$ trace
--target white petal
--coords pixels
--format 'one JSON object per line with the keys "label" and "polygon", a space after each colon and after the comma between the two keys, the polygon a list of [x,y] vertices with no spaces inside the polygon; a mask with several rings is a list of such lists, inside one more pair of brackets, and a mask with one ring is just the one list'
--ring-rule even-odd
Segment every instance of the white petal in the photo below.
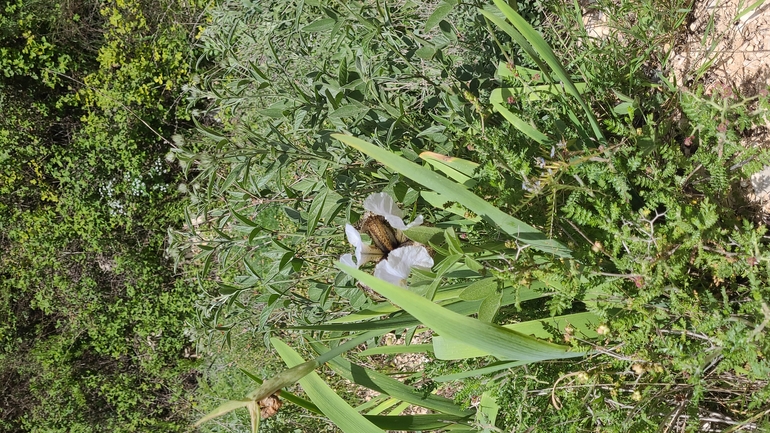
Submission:
{"label": "white petal", "polygon": [[388,257],[388,260],[394,268],[408,268],[406,269],[416,268],[426,270],[431,269],[434,263],[427,250],[423,245],[412,245],[399,248],[391,252]]}
{"label": "white petal", "polygon": [[[372,246],[364,244],[360,233],[350,224],[346,224],[345,229],[346,235],[349,242],[355,249],[355,267],[359,267],[370,261],[378,261],[382,256],[382,251]],[[345,257],[343,256],[341,260]],[[352,256],[350,260],[352,261]]]}
{"label": "white petal", "polygon": [[391,196],[384,192],[371,194],[364,202],[364,208],[369,211],[377,215],[383,216],[386,220],[394,229],[403,230],[416,226],[421,225],[423,220],[421,215],[408,225],[406,225],[403,220],[404,215],[402,211],[395,203]]}
{"label": "white petal", "polygon": [[346,235],[349,242],[355,249],[356,262],[359,264],[355,267],[359,267],[362,263],[362,252],[364,245],[360,234],[351,224],[346,224],[345,229]]}
{"label": "white petal", "polygon": [[383,215],[386,220],[390,225],[392,227],[397,230],[406,230],[407,228],[402,218],[394,216],[395,215]]}
{"label": "white petal", "polygon": [[375,193],[366,198],[364,202],[364,208],[369,211],[375,214],[385,216],[391,215],[399,218],[403,217],[402,211],[398,208],[390,195],[384,192],[379,193]]}
{"label": "white petal", "polygon": [[340,262],[345,265],[356,268],[360,267],[353,260],[353,256],[350,254],[345,254],[340,257]]}
{"label": "white petal", "polygon": [[430,269],[434,263],[428,252],[424,246],[413,245],[404,247],[398,248],[389,254],[387,260],[381,261],[375,268],[374,276],[402,287],[406,287],[406,281],[410,273],[412,268],[425,269]]}
{"label": "white petal", "polygon": [[345,229],[346,235],[348,240],[351,245],[358,249],[363,246],[363,242],[360,233],[350,224],[346,224]]}
{"label": "white petal", "polygon": [[415,219],[415,220],[410,223],[406,225],[406,229],[421,225],[422,225],[423,221],[423,219],[422,215],[418,215]]}
{"label": "white petal", "polygon": [[406,280],[408,276],[408,273],[405,275],[397,269],[393,268],[387,260],[383,260],[376,265],[374,272],[375,277],[401,287],[406,287]]}

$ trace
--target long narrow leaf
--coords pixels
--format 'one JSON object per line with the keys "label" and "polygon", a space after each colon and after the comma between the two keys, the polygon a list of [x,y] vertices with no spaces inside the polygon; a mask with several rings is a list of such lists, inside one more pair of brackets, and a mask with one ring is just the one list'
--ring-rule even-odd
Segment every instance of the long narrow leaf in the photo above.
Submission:
{"label": "long narrow leaf", "polygon": [[461,416],[442,414],[432,414],[428,415],[404,415],[394,416],[372,415],[363,415],[370,421],[381,428],[391,431],[430,431],[439,430],[443,431],[446,427],[471,420],[470,418]]}
{"label": "long narrow leaf", "polygon": [[367,274],[354,268],[338,263],[337,267],[400,306],[429,328],[440,334],[444,338],[461,342],[503,360],[538,361],[552,359],[563,359],[584,356],[584,353],[570,351],[569,347],[549,343],[494,324],[483,322],[448,310],[416,294]]}
{"label": "long narrow leaf", "polygon": [[436,382],[446,382],[456,380],[493,373],[498,371],[507,369],[527,364],[526,362],[518,361],[506,361],[504,362],[500,362],[481,368],[463,372],[435,377],[431,379]]}
{"label": "long narrow leaf", "polygon": [[471,188],[475,186],[477,182],[473,177],[476,169],[480,164],[454,157],[447,156],[433,152],[421,152],[419,157],[431,165],[437,170],[442,172],[448,177],[460,184],[466,187]]}
{"label": "long narrow leaf", "polygon": [[[233,400],[226,402],[207,414],[193,425],[198,426],[210,420],[242,407],[248,407],[253,416],[253,404],[279,391],[280,389],[295,383],[302,377],[306,375],[319,365],[318,361],[312,360],[292,367],[277,374],[273,377],[262,382],[260,387],[246,395],[245,399],[237,400]],[[254,419],[252,416],[252,423]]]}
{"label": "long narrow leaf", "polygon": [[[537,101],[542,99],[540,95],[543,93],[549,93],[558,95],[563,92],[560,91],[561,87],[553,84],[549,84],[545,85],[541,85],[531,86],[528,90],[526,97],[529,101]],[[489,102],[502,104],[506,102],[509,97],[514,97],[514,94],[511,88],[505,87],[493,89],[489,97]],[[587,83],[575,83],[575,86],[581,94],[585,93],[587,87]]]}
{"label": "long narrow leaf", "polygon": [[[295,326],[288,329],[304,329],[328,331],[338,331],[351,332],[373,330],[390,330],[400,328],[407,328],[419,325],[420,321],[411,315],[402,311],[400,314],[389,317],[385,319],[380,319],[357,323],[342,323],[330,322],[326,324],[318,325]],[[530,288],[524,288],[506,287],[503,291],[503,299],[501,305],[505,306],[514,304],[517,302],[523,302],[544,297],[545,295]],[[441,306],[449,311],[464,315],[469,315],[478,312],[482,300],[474,301],[456,301]],[[435,300],[441,300],[441,291]]]}
{"label": "long narrow leaf", "polygon": [[397,312],[399,308],[389,303],[375,304],[373,307],[333,319],[326,322],[330,324],[335,323],[348,323],[377,318]]}
{"label": "long narrow leaf", "polygon": [[[450,399],[432,394],[428,394],[411,386],[404,384],[388,375],[371,370],[350,362],[341,357],[337,357],[327,363],[333,370],[348,380],[359,385],[393,397],[399,400],[440,412],[464,417],[473,415],[474,410],[464,410]],[[321,354],[329,349],[318,343],[311,343],[312,348]]]}
{"label": "long narrow leaf", "polygon": [[432,352],[433,348],[433,344],[412,344],[410,345],[394,345],[373,347],[358,353],[359,356],[366,356],[383,354],[387,354],[391,355],[395,354],[414,353],[425,353]]}
{"label": "long narrow leaf", "polygon": [[541,145],[551,140],[546,135],[542,133],[533,126],[526,122],[524,120],[517,116],[502,105],[498,103],[493,103],[493,108],[501,114],[517,129]]}
{"label": "long narrow leaf", "polygon": [[[495,5],[499,8],[514,27],[516,31],[512,33],[509,26],[498,16],[486,10],[481,11],[487,18],[515,39],[523,36],[529,44],[523,45],[517,40],[523,47],[531,46],[550,68],[564,86],[567,92],[576,99],[585,112],[595,134],[595,138],[601,142],[606,141],[594,115],[571,80],[569,75],[563,67],[550,47],[540,34],[503,0],[494,0]],[[533,56],[534,60],[539,63],[537,56]]]}
{"label": "long narrow leaf", "polygon": [[333,133],[332,137],[366,154],[395,171],[448,198],[455,200],[470,210],[495,224],[503,231],[518,240],[529,245],[533,248],[562,257],[570,257],[570,251],[567,247],[556,241],[548,238],[541,232],[533,227],[505,213],[471,192],[459,186],[454,182],[426,168],[405,159],[375,145],[354,137]]}
{"label": "long narrow leaf", "polygon": [[[593,338],[598,335],[595,330],[600,319],[590,311],[538,320],[516,323],[503,326],[504,328],[518,332],[524,335],[532,335],[542,339],[552,338],[545,326],[549,325],[563,332],[567,326],[571,326],[573,334],[585,338]],[[485,356],[490,354],[468,344],[440,336],[433,336],[433,346],[435,355],[438,359],[453,360]]]}
{"label": "long narrow leaf", "polygon": [[222,404],[213,410],[208,413],[194,424],[194,426],[198,426],[208,421],[223,415],[232,411],[239,408],[246,407],[254,401],[249,399],[250,400],[230,400]]}
{"label": "long narrow leaf", "polygon": [[[338,427],[346,433],[385,433],[381,429],[365,418],[339,396],[320,378],[317,373],[313,372],[302,378],[299,382],[303,389],[316,406]],[[273,338],[271,342],[283,360],[289,365],[297,365],[304,361],[298,353],[279,339]]]}
{"label": "long narrow leaf", "polygon": [[[323,414],[318,407],[311,402],[285,390],[281,390],[280,397],[284,400],[293,403],[310,411],[319,414]],[[243,369],[239,369],[251,379],[261,385],[264,381],[262,379]]]}

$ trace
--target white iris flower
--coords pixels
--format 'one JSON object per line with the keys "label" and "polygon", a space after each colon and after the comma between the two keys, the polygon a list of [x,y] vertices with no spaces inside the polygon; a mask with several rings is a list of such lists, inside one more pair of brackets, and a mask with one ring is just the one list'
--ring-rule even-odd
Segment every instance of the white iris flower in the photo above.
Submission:
{"label": "white iris flower", "polygon": [[[390,283],[404,287],[412,268],[427,270],[431,269],[434,263],[426,248],[418,244],[413,244],[396,248],[389,252],[386,260],[380,260],[375,268],[374,276]],[[419,216],[409,224],[403,223],[404,214],[396,205],[391,196],[383,192],[369,195],[364,202],[364,208],[373,214],[382,216],[394,230],[400,241],[405,239],[401,231],[421,225],[424,217]],[[351,224],[346,224],[345,230],[348,241],[355,249],[355,254],[345,254],[339,259],[343,264],[357,268],[368,262],[378,260],[386,253],[373,246],[364,244],[360,233]]]}
{"label": "white iris flower", "polygon": [[359,232],[350,224],[346,224],[345,229],[346,235],[349,242],[355,249],[355,263],[353,260],[353,255],[347,254],[341,256],[340,260],[343,264],[357,268],[370,261],[375,261],[383,256],[383,252],[371,245],[365,245]]}

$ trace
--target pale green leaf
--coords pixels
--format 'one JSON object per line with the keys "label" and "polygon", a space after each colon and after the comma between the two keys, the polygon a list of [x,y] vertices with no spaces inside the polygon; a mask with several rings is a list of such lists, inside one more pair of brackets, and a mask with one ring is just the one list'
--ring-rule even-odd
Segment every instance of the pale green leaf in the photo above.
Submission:
{"label": "pale green leaf", "polygon": [[[399,315],[356,323],[334,323],[330,322],[322,325],[313,325],[295,326],[291,329],[308,329],[330,331],[339,331],[352,332],[370,330],[390,330],[415,326],[421,323],[408,313]],[[446,292],[439,290],[436,295],[434,301],[449,301],[443,304],[443,307],[453,312],[464,315],[474,314],[478,312],[482,300],[472,301],[460,301],[454,300],[462,290],[461,288]],[[545,297],[546,295],[535,289],[544,287],[543,283],[535,280],[530,287],[504,287],[503,292],[503,306]]]}
{"label": "pale green leaf", "polygon": [[426,151],[419,155],[421,159],[438,163],[462,174],[469,178],[473,177],[477,168],[478,168],[479,164],[471,161],[460,158],[447,156],[433,152]]}
{"label": "pale green leaf", "polygon": [[366,154],[395,171],[450,199],[459,203],[478,215],[489,220],[498,226],[501,230],[518,240],[529,245],[533,248],[562,257],[570,257],[570,250],[559,242],[547,238],[543,233],[531,226],[503,212],[471,192],[459,186],[454,182],[426,168],[398,156],[384,149],[357,138],[333,133],[333,137],[354,148]]}
{"label": "pale green leaf", "polygon": [[254,401],[249,399],[250,400],[231,400],[224,403],[219,406],[213,410],[197,421],[194,425],[194,427],[200,426],[202,424],[213,419],[228,413],[234,410],[239,408],[246,407]]}
{"label": "pale green leaf", "polygon": [[357,117],[361,115],[365,114],[369,111],[368,107],[350,104],[351,105],[345,105],[335,110],[329,114],[329,118],[336,119],[348,117]]}
{"label": "pale green leaf", "polygon": [[439,376],[432,378],[433,381],[438,382],[446,382],[493,373],[503,370],[527,364],[527,362],[521,361],[506,361],[502,362],[497,362],[482,368],[446,375]]}
{"label": "pale green leaf", "polygon": [[307,32],[321,32],[331,30],[334,26],[336,22],[333,18],[326,18],[324,19],[320,19],[302,28],[302,31]]}
{"label": "pale green leaf", "polygon": [[483,322],[492,322],[497,314],[501,306],[502,292],[495,291],[485,298],[484,298],[479,308],[478,319]]}
{"label": "pale green leaf", "polygon": [[357,354],[360,356],[366,356],[384,354],[392,355],[394,354],[417,353],[425,353],[432,352],[433,348],[433,344],[413,344],[411,345],[399,345],[379,346],[367,349]]}
{"label": "pale green leaf", "polygon": [[510,111],[502,105],[498,103],[492,103],[494,109],[501,114],[517,129],[539,144],[544,144],[551,141],[547,136],[525,121]]}
{"label": "pale green leaf", "polygon": [[460,293],[459,298],[465,300],[481,300],[487,297],[496,291],[498,287],[498,279],[490,277],[473,282]]}
{"label": "pale green leaf", "polygon": [[423,152],[418,156],[437,170],[442,172],[448,177],[467,188],[471,188],[475,186],[477,182],[473,177],[475,171],[478,166],[476,163],[458,158],[450,157],[432,152]]}
{"label": "pale green leaf", "polygon": [[445,3],[441,3],[428,18],[425,23],[425,31],[428,32],[437,25],[448,16],[451,12],[454,6],[451,4]]}
{"label": "pale green leaf", "polygon": [[[543,339],[553,337],[546,329],[546,325],[564,332],[567,326],[572,328],[571,334],[580,338],[590,339],[597,337],[596,327],[600,320],[595,314],[587,312],[572,314],[550,318],[530,321],[502,326],[506,329],[517,332],[523,335],[531,335]],[[454,360],[485,356],[493,354],[463,342],[441,336],[433,336],[434,355],[439,359]]]}

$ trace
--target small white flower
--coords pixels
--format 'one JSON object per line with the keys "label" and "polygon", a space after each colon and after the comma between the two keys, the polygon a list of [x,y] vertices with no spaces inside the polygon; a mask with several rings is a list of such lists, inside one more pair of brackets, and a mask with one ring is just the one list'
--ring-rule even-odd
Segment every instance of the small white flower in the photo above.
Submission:
{"label": "small white flower", "polygon": [[351,224],[346,224],[345,229],[346,235],[349,242],[355,249],[355,263],[353,260],[353,256],[350,254],[346,254],[341,256],[340,260],[343,264],[357,268],[370,261],[376,261],[384,254],[378,249],[372,246],[364,244],[360,234]]}
{"label": "small white flower", "polygon": [[384,192],[372,194],[364,200],[364,208],[368,211],[384,217],[387,222],[396,230],[405,230],[409,228],[421,225],[424,219],[420,214],[415,220],[408,224],[404,223],[403,218],[404,214],[398,207],[390,195]]}
{"label": "small white flower", "polygon": [[427,250],[424,246],[416,245],[411,245],[398,248],[390,252],[387,259],[379,262],[376,266],[374,272],[374,276],[383,280],[402,287],[406,287],[406,281],[413,267],[414,268],[426,270],[431,269],[434,263]]}

